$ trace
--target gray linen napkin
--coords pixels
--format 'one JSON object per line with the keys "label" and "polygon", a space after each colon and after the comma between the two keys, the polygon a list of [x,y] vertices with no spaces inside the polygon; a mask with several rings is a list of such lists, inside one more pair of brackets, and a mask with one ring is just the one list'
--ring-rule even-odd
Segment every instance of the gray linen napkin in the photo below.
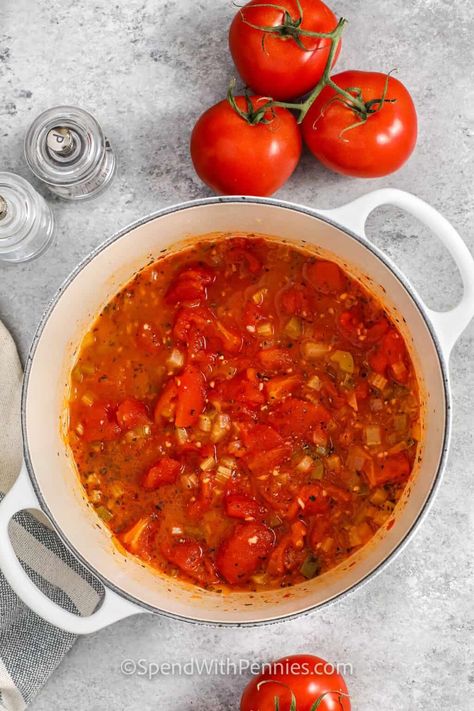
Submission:
{"label": "gray linen napkin", "polygon": [[[44,621],[23,605],[0,573],[0,711],[23,711],[74,643],[75,636],[61,631]],[[92,614],[100,599],[100,586],[67,551],[41,515],[35,516],[23,512],[16,517],[10,528],[15,550],[25,569],[41,590],[64,608],[82,615]],[[0,321],[0,500],[12,485],[20,469],[22,453],[20,421],[20,398],[22,371],[15,345],[9,333]]]}

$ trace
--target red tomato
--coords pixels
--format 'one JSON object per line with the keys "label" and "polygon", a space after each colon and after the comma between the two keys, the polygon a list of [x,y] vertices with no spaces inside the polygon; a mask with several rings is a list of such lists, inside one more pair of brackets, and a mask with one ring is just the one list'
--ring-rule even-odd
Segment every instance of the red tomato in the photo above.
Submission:
{"label": "red tomato", "polygon": [[137,332],[137,342],[140,347],[149,354],[154,355],[158,353],[162,345],[160,331],[152,324],[146,322],[141,324]]}
{"label": "red tomato", "polygon": [[244,494],[234,493],[228,493],[225,498],[225,510],[227,515],[232,518],[242,519],[247,521],[256,519],[264,513],[263,507],[259,505],[255,499]]}
{"label": "red tomato", "polygon": [[253,382],[248,379],[245,373],[242,373],[221,385],[218,392],[222,392],[229,404],[237,403],[241,403],[251,407],[256,407],[265,403],[265,395],[260,391],[258,382]]}
{"label": "red tomato", "polygon": [[367,468],[366,473],[371,486],[382,486],[387,483],[393,483],[406,480],[410,476],[411,466],[407,456],[402,452],[389,456],[382,460],[376,462],[373,471]]}
{"label": "red tomato", "polygon": [[[300,41],[303,46],[298,46],[297,41],[282,30],[280,34],[265,32],[250,26],[250,23],[259,27],[281,27],[284,19],[284,9],[288,12],[294,22],[303,17],[301,29],[314,32],[330,32],[336,27],[337,21],[332,11],[320,0],[300,0],[301,12],[295,0],[283,0],[273,5],[263,3],[259,0],[252,0],[237,12],[230,29],[229,42],[233,60],[244,82],[257,93],[283,101],[301,96],[315,87],[322,75],[329,57],[330,40],[326,38],[315,38],[300,36]],[[340,49],[339,43],[336,59]]]}
{"label": "red tomato", "polygon": [[186,366],[182,374],[177,378],[178,390],[175,421],[176,427],[188,427],[196,423],[205,406],[205,401],[204,378],[200,370],[193,366]]}
{"label": "red tomato", "polygon": [[175,483],[182,467],[180,463],[176,460],[168,457],[163,457],[157,464],[149,469],[143,480],[143,487],[148,490],[153,490],[163,485]]}
{"label": "red tomato", "polygon": [[231,264],[239,264],[241,268],[240,275],[242,278],[248,275],[248,273],[255,274],[261,271],[262,267],[260,260],[256,257],[245,243],[245,239],[239,240],[235,238],[234,242],[242,242],[243,246],[236,246],[229,250],[228,257]]}
{"label": "red tomato", "polygon": [[173,378],[165,386],[156,404],[154,414],[155,424],[161,424],[161,418],[171,419],[176,409],[176,400],[178,393],[178,388]]}
{"label": "red tomato", "polygon": [[312,306],[311,297],[308,289],[292,286],[281,291],[277,298],[277,302],[282,311],[286,314],[291,315],[296,315],[305,317],[312,313]]}
{"label": "red tomato", "polygon": [[[303,137],[310,150],[327,168],[349,176],[369,178],[387,175],[399,169],[406,161],[414,150],[417,137],[417,115],[411,96],[402,83],[390,75],[386,99],[396,101],[384,104],[378,112],[370,114],[364,124],[353,126],[361,121],[359,115],[342,101],[335,98],[339,96],[333,88],[326,86],[311,107],[302,124]],[[360,88],[365,102],[382,98],[387,75],[375,72],[346,71],[331,78],[337,85],[346,90]]]}
{"label": "red tomato", "polygon": [[381,341],[374,351],[370,353],[368,360],[370,367],[379,374],[386,375],[387,368],[389,368],[389,374],[396,380],[402,383],[405,382],[408,376],[408,370],[405,364],[406,354],[406,347],[399,333],[392,328],[386,332]]}
{"label": "red tomato", "polygon": [[116,414],[117,421],[120,427],[125,430],[130,430],[142,425],[150,424],[151,422],[145,404],[134,398],[128,398],[122,402],[117,409]]}
{"label": "red tomato", "polygon": [[207,559],[201,546],[197,541],[187,538],[183,538],[162,544],[161,549],[163,554],[167,560],[177,567],[187,575],[202,584],[207,584],[217,582],[217,577],[210,562]]}
{"label": "red tomato", "polygon": [[282,349],[273,347],[274,348],[265,349],[260,351],[257,356],[259,364],[268,372],[284,372],[293,366],[293,360],[289,350]]}
{"label": "red tomato", "polygon": [[81,419],[84,430],[82,437],[84,441],[88,442],[99,441],[112,441],[118,438],[121,433],[121,428],[116,420],[113,406],[108,402],[97,402],[86,408],[85,407]]}
{"label": "red tomato", "polygon": [[295,398],[288,398],[274,410],[273,417],[273,422],[283,437],[292,437],[303,439],[308,438],[313,432],[321,429],[324,430],[330,418],[329,412],[320,404],[316,405],[306,401]]}
{"label": "red tomato", "polygon": [[333,665],[320,658],[309,655],[296,655],[275,661],[272,668],[253,678],[245,689],[241,698],[240,711],[273,711],[277,708],[281,711],[312,711],[317,705],[318,711],[351,711],[351,706],[347,687],[343,678],[336,670]]}
{"label": "red tomato", "polygon": [[223,577],[231,584],[244,583],[260,566],[269,554],[274,544],[274,533],[264,525],[259,523],[244,523],[236,525],[229,537],[222,542],[217,552],[216,559],[217,568]]}
{"label": "red tomato", "polygon": [[317,260],[306,267],[305,275],[309,283],[318,291],[324,294],[339,293],[343,291],[345,287],[345,279],[338,265],[333,262],[321,260]]}
{"label": "red tomato", "polygon": [[298,499],[304,504],[303,513],[310,515],[324,513],[329,510],[329,499],[328,494],[324,495],[324,487],[319,483],[304,485],[298,493]]}
{"label": "red tomato", "polygon": [[[269,123],[250,124],[233,109],[227,100],[223,100],[209,109],[198,119],[191,136],[191,155],[196,172],[203,181],[217,193],[265,196],[271,195],[285,183],[297,166],[302,148],[300,131],[295,118],[287,109],[277,108],[266,112],[265,118]],[[234,98],[238,107],[244,112],[247,108],[245,97],[239,96]],[[267,101],[258,97],[251,97],[252,106],[257,109],[260,102]]]}
{"label": "red tomato", "polygon": [[207,287],[212,284],[215,279],[215,273],[208,267],[203,267],[199,265],[189,266],[181,272],[173,281],[167,291],[165,297],[167,302],[174,305],[180,302],[193,301],[198,301],[207,297]]}

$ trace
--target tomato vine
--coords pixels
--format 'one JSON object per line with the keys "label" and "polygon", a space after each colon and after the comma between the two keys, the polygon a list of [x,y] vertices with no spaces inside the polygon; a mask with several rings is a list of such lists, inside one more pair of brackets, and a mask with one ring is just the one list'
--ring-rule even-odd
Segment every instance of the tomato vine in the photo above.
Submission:
{"label": "tomato vine", "polygon": [[276,107],[288,109],[298,112],[297,121],[300,125],[316,99],[326,87],[332,88],[337,94],[330,101],[338,101],[354,112],[357,119],[353,124],[345,129],[347,131],[365,123],[369,117],[379,112],[385,103],[393,103],[396,99],[387,98],[389,78],[391,73],[388,73],[384,89],[380,98],[365,101],[360,88],[343,89],[332,80],[331,72],[335,57],[347,22],[346,18],[341,18],[332,32],[318,32],[305,30],[301,27],[303,20],[303,14],[300,2],[297,0],[300,17],[292,18],[289,12],[284,7],[271,3],[262,3],[251,7],[271,7],[282,11],[283,15],[282,22],[275,26],[261,26],[251,23],[242,15],[243,22],[263,33],[262,40],[263,49],[265,36],[271,34],[281,37],[291,37],[303,51],[311,51],[302,44],[301,36],[316,38],[330,39],[331,47],[322,77],[303,102],[297,103],[293,102],[277,101],[270,97],[262,97],[263,103],[255,108],[246,93],[247,111],[240,110],[236,103],[233,92],[235,84],[235,79],[230,83],[227,98],[231,106],[242,118],[252,125],[262,123],[266,124],[271,122],[273,118],[268,118],[268,111]]}

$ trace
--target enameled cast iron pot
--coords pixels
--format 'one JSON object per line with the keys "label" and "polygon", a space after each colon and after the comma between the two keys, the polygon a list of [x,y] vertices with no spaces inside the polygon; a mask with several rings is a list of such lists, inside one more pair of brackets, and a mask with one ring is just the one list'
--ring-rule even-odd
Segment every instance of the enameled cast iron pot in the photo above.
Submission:
{"label": "enameled cast iron pot", "polygon": [[[24,382],[22,412],[25,464],[16,483],[0,506],[0,567],[13,589],[31,609],[53,624],[74,633],[90,633],[120,619],[145,611],[159,613],[186,620],[220,624],[253,624],[291,617],[331,602],[371,578],[400,551],[426,512],[438,485],[447,455],[450,431],[449,354],[455,342],[474,314],[474,261],[460,236],[438,212],[415,196],[396,190],[379,190],[333,211],[314,210],[281,201],[239,197],[203,199],[163,210],[132,225],[99,248],[73,273],[61,288],[39,326],[27,364]],[[125,558],[114,545],[106,528],[98,525],[98,518],[86,501],[64,436],[69,374],[81,339],[100,310],[137,270],[169,248],[177,250],[187,237],[218,231],[259,232],[302,244],[346,266],[383,299],[407,339],[421,386],[424,434],[420,460],[390,526],[383,527],[369,544],[328,574],[283,591],[221,594],[206,592],[148,569],[132,557]],[[430,311],[396,267],[365,239],[364,226],[369,213],[383,203],[402,207],[427,225],[442,241],[456,261],[464,283],[464,295],[459,305],[447,314]],[[105,597],[101,608],[89,617],[81,618],[58,607],[36,588],[15,556],[7,531],[10,518],[22,509],[41,509],[50,519],[59,536],[83,564],[104,583]]]}

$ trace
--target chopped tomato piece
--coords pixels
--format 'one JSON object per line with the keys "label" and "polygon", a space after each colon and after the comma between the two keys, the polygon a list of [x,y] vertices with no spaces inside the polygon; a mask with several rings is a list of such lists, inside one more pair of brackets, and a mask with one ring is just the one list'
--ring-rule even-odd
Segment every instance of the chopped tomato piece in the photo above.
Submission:
{"label": "chopped tomato piece", "polygon": [[257,571],[272,550],[274,543],[274,533],[265,525],[258,523],[245,523],[236,525],[229,537],[222,542],[217,552],[216,563],[218,570],[228,583],[233,584],[245,583],[252,574]]}
{"label": "chopped tomato piece", "polygon": [[154,490],[163,485],[175,483],[182,468],[182,466],[179,461],[168,457],[163,457],[158,463],[149,469],[143,480],[143,487],[148,490]]}
{"label": "chopped tomato piece", "polygon": [[232,264],[238,264],[245,269],[241,269],[241,276],[245,277],[246,274],[244,270],[246,270],[252,274],[258,273],[262,267],[260,260],[255,256],[249,247],[245,246],[235,246],[230,249],[228,254],[229,262]]}
{"label": "chopped tomato piece", "polygon": [[408,457],[402,452],[389,456],[381,460],[377,460],[372,468],[363,469],[372,487],[381,486],[387,483],[394,483],[404,481],[409,477],[411,469]]}
{"label": "chopped tomato piece", "polygon": [[117,409],[116,414],[117,421],[121,428],[125,430],[130,430],[142,425],[150,424],[151,421],[148,415],[147,409],[144,403],[134,398],[127,398],[121,403]]}
{"label": "chopped tomato piece", "polygon": [[258,424],[248,428],[244,428],[242,434],[242,438],[245,445],[249,451],[262,450],[270,450],[283,445],[284,441],[280,434],[270,425]]}
{"label": "chopped tomato piece", "polygon": [[293,393],[296,388],[302,383],[298,376],[278,376],[271,379],[265,383],[265,388],[267,395],[270,400],[280,400],[288,395]]}
{"label": "chopped tomato piece", "polygon": [[300,521],[295,521],[291,526],[289,533],[285,535],[274,549],[269,559],[267,570],[273,575],[280,576],[290,571],[300,564],[300,559],[291,553],[299,551],[304,547],[304,543],[307,531],[305,524]]}
{"label": "chopped tomato piece", "polygon": [[325,515],[317,515],[314,519],[310,530],[309,539],[311,547],[314,551],[318,551],[318,544],[320,544],[327,534],[330,528],[330,522]]}
{"label": "chopped tomato piece", "polygon": [[310,296],[307,290],[300,287],[292,286],[281,291],[277,298],[283,312],[288,315],[296,315],[305,317],[312,313],[312,305]]}
{"label": "chopped tomato piece", "polygon": [[186,366],[182,374],[177,378],[178,390],[175,423],[177,427],[188,427],[196,423],[205,406],[205,384],[204,377],[199,369],[193,366]]}
{"label": "chopped tomato piece", "polygon": [[372,344],[378,342],[382,337],[389,329],[389,323],[386,317],[382,317],[372,324],[367,327],[366,336],[365,340],[367,344]]}
{"label": "chopped tomato piece", "polygon": [[155,406],[154,417],[156,424],[161,424],[161,418],[170,419],[172,418],[176,409],[176,401],[178,393],[178,387],[174,379],[168,381],[159,398]]}
{"label": "chopped tomato piece", "polygon": [[325,430],[331,416],[324,406],[320,404],[315,404],[295,398],[288,398],[281,403],[274,411],[273,416],[273,420],[279,431],[283,437],[292,437],[304,439],[310,438],[310,436],[314,431]]}
{"label": "chopped tomato piece", "polygon": [[322,260],[318,260],[306,266],[306,277],[309,283],[318,291],[324,294],[339,293],[343,291],[345,287],[345,278],[340,268],[333,262]]}
{"label": "chopped tomato piece", "polygon": [[256,519],[265,514],[265,509],[253,498],[244,494],[234,493],[228,493],[225,498],[225,511],[228,516],[234,518],[243,519],[247,521]]}
{"label": "chopped tomato piece", "polygon": [[159,329],[151,323],[145,322],[139,326],[136,337],[137,338],[137,342],[141,349],[152,355],[156,355],[160,352],[162,345],[161,335]]}
{"label": "chopped tomato piece", "polygon": [[289,350],[278,348],[270,348],[259,351],[257,359],[262,368],[266,371],[274,373],[286,371],[293,366],[293,360]]}
{"label": "chopped tomato piece", "polygon": [[161,549],[162,553],[167,560],[178,568],[184,573],[198,582],[202,584],[211,584],[217,582],[218,578],[212,565],[205,555],[203,548],[196,540],[188,538],[180,538],[177,540],[171,540],[162,544]]}
{"label": "chopped tomato piece", "polygon": [[262,391],[260,390],[258,381],[249,380],[247,373],[243,373],[236,376],[227,382],[222,384],[221,388],[228,403],[240,403],[255,407],[265,403],[265,397]]}
{"label": "chopped tomato piece", "polygon": [[84,408],[81,419],[84,430],[82,437],[85,442],[90,442],[99,441],[108,442],[117,439],[120,435],[122,430],[116,420],[114,409],[110,402],[95,402],[90,407]]}
{"label": "chopped tomato piece", "polygon": [[311,515],[324,513],[328,511],[330,506],[329,498],[324,486],[319,483],[304,485],[300,490],[298,494],[297,500],[303,511],[303,513]]}
{"label": "chopped tomato piece", "polygon": [[191,302],[203,300],[207,297],[207,287],[213,283],[215,279],[215,272],[209,267],[204,267],[200,265],[189,266],[179,273],[168,289],[165,296],[167,303],[176,305],[181,302]]}

